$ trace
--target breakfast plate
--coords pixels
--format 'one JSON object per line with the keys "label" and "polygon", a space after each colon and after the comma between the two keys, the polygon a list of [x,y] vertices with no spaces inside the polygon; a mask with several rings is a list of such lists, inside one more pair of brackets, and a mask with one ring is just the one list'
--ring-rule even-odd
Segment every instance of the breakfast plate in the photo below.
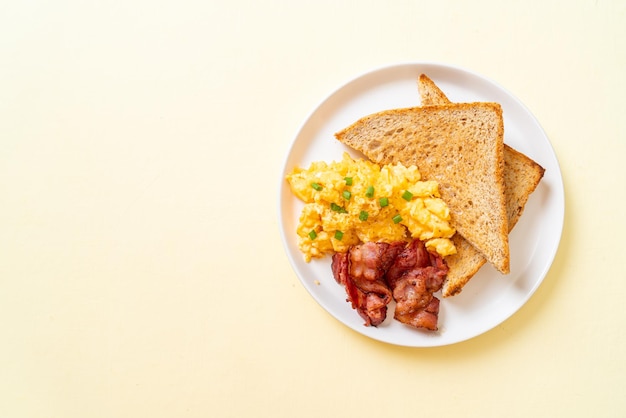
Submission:
{"label": "breakfast plate", "polygon": [[[547,136],[534,116],[520,101],[504,88],[484,76],[460,67],[434,63],[406,63],[372,70],[355,78],[338,88],[319,104],[305,120],[291,143],[285,159],[279,186],[279,222],[282,241],[290,263],[302,284],[319,305],[340,322],[355,331],[376,340],[401,346],[418,347],[441,346],[461,342],[485,333],[505,321],[525,304],[538,288],[551,267],[561,238],[564,218],[564,196],[563,183],[557,158]],[[303,204],[292,193],[285,177],[297,166],[306,168],[314,161],[339,161],[345,151],[357,158],[364,157],[334,139],[334,133],[367,115],[386,109],[419,106],[420,100],[416,80],[422,72],[432,79],[453,102],[492,101],[502,105],[505,130],[504,142],[530,157],[546,169],[544,177],[530,198],[518,223],[509,236],[511,259],[511,273],[505,276],[486,263],[458,295],[446,298],[436,295],[441,301],[439,316],[439,330],[435,332],[414,329],[394,320],[391,306],[387,319],[377,327],[365,327],[362,319],[346,300],[345,290],[332,277],[330,256],[305,262],[303,255],[298,248],[296,230]]]}

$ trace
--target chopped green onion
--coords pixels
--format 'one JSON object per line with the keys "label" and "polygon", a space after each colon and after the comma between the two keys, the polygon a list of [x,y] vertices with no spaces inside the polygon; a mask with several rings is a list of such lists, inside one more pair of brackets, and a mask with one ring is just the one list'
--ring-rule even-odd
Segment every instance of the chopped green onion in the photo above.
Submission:
{"label": "chopped green onion", "polygon": [[402,221],[402,218],[400,214],[395,215],[392,219],[393,221],[393,222],[397,224],[398,223]]}
{"label": "chopped green onion", "polygon": [[311,187],[317,191],[321,191],[322,190],[322,186],[318,183],[314,182],[315,183],[311,183]]}
{"label": "chopped green onion", "polygon": [[342,207],[334,203],[331,203],[331,210],[340,213],[347,213],[347,211]]}
{"label": "chopped green onion", "polygon": [[344,233],[338,230],[337,230],[334,235],[335,239],[340,240],[338,241],[342,240]]}
{"label": "chopped green onion", "polygon": [[351,177],[346,177],[344,178],[346,185],[351,186],[353,185],[353,178]]}
{"label": "chopped green onion", "polygon": [[309,236],[311,240],[314,240],[317,236],[317,232],[316,234],[315,230],[311,230],[308,235]]}
{"label": "chopped green onion", "polygon": [[367,189],[366,192],[366,197],[371,198],[374,196],[374,187],[370,185]]}
{"label": "chopped green onion", "polygon": [[361,211],[359,215],[359,219],[362,221],[366,221],[367,220],[369,216],[368,212],[364,211]]}
{"label": "chopped green onion", "polygon": [[389,205],[389,201],[387,197],[384,197],[379,199],[379,203],[381,207],[385,207]]}
{"label": "chopped green onion", "polygon": [[402,194],[402,198],[407,201],[411,201],[413,194],[409,191],[407,190]]}
{"label": "chopped green onion", "polygon": [[346,200],[350,200],[351,196],[351,192],[346,190],[344,190],[342,194],[344,199]]}

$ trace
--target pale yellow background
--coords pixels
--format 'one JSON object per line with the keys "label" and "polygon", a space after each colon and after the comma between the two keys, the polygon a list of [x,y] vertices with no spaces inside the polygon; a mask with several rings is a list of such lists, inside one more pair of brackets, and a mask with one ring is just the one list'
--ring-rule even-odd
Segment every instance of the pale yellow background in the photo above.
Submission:
{"label": "pale yellow background", "polygon": [[[560,1],[207,1],[32,1],[2,1],[0,20],[0,418],[325,416],[616,417],[626,416],[626,270],[625,266],[626,70],[626,2],[616,0]],[[292,271],[280,242],[276,201],[280,169],[288,147],[303,119],[328,93],[352,77],[376,67],[406,61],[437,61],[465,67],[494,79],[518,96],[533,112],[547,132],[560,161],[566,192],[566,215],[561,247],[543,284],[527,304],[510,319],[484,335],[456,345],[427,349],[400,348],[368,339],[338,323],[309,296]]]}

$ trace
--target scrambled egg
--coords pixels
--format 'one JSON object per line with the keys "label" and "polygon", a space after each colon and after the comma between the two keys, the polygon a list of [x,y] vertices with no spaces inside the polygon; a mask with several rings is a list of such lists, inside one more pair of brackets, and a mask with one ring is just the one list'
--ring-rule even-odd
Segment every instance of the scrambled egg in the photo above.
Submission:
{"label": "scrambled egg", "polygon": [[450,224],[449,208],[440,197],[437,183],[433,181],[421,181],[418,169],[414,166],[408,167],[398,164],[380,166],[367,160],[354,160],[346,152],[340,162],[314,162],[308,169],[296,168],[286,178],[294,194],[305,203],[297,226],[298,244],[307,262],[316,257],[321,257],[329,253],[347,251],[350,246],[365,242],[381,242],[408,241],[414,237],[425,242],[426,247],[444,256],[456,253],[454,245],[450,239],[456,231]]}

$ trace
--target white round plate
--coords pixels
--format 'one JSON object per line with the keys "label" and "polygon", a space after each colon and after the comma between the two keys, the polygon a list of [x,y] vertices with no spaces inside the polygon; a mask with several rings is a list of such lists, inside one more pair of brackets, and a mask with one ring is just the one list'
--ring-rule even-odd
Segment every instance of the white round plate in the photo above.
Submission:
{"label": "white round plate", "polygon": [[[496,83],[476,73],[454,66],[430,63],[408,63],[372,70],[350,81],[328,96],[307,118],[293,140],[284,163],[279,189],[279,219],[283,243],[291,265],[305,288],[322,307],[343,324],[362,334],[377,340],[397,345],[415,347],[440,346],[460,342],[482,334],[503,322],[523,306],[539,286],[550,268],[560,241],[564,217],[564,195],[562,178],[558,162],[548,138],[531,112],[515,97]],[[366,115],[386,109],[416,106],[420,104],[416,81],[421,72],[430,77],[453,102],[491,101],[500,103],[503,109],[506,143],[535,160],[546,169],[544,177],[526,205],[524,213],[510,235],[511,273],[505,277],[487,264],[476,274],[459,295],[441,299],[438,332],[416,330],[393,320],[393,306],[389,309],[387,321],[377,327],[366,327],[357,312],[347,303],[345,289],[335,282],[331,270],[329,256],[306,263],[297,246],[296,228],[303,204],[292,193],[284,178],[295,166],[308,167],[312,161],[338,161],[346,151],[355,157],[362,157],[334,139],[334,133]]]}

